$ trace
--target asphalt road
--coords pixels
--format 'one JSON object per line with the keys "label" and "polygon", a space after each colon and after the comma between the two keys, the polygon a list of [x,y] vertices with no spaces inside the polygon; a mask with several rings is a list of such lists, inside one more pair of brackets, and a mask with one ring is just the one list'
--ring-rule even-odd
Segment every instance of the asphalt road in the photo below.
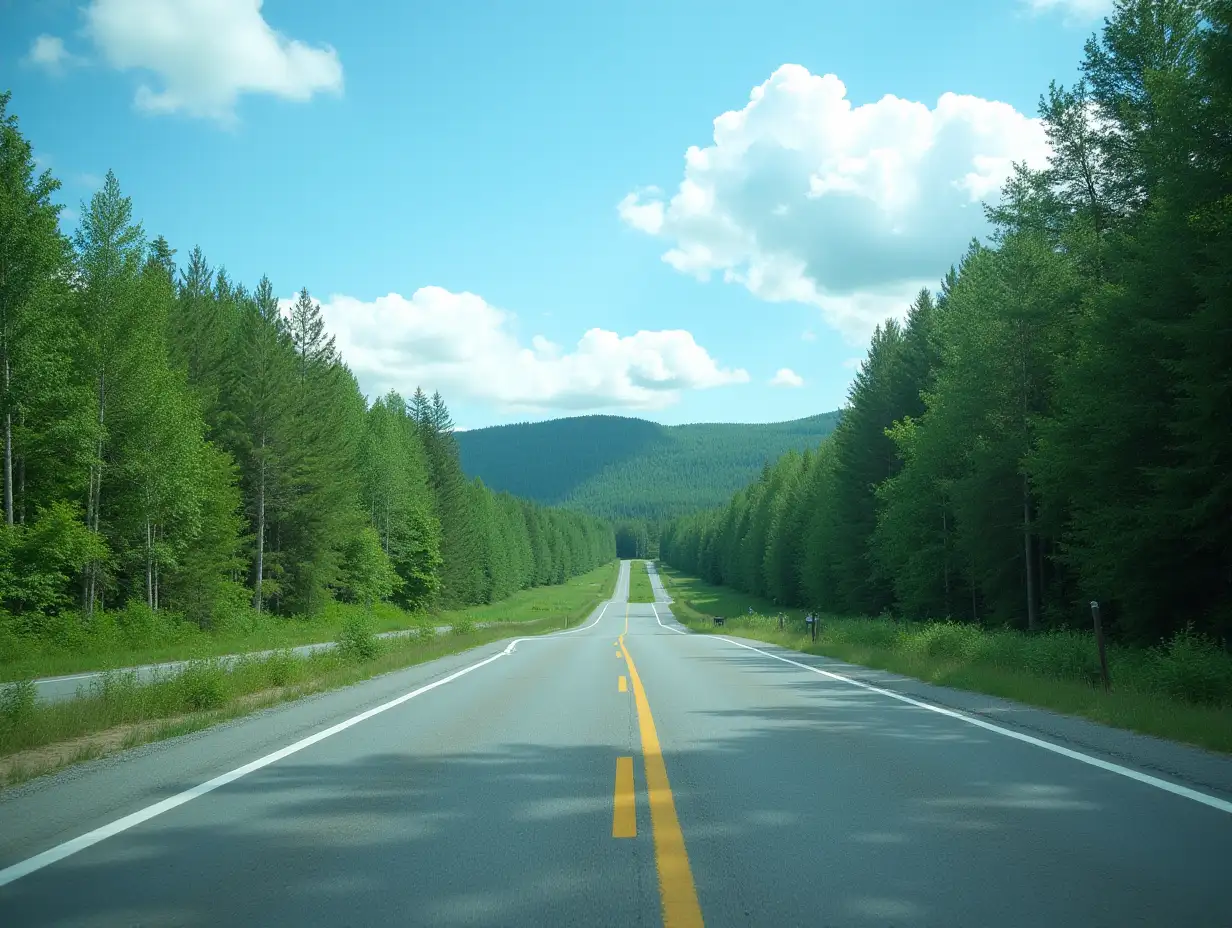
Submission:
{"label": "asphalt road", "polygon": [[215,729],[126,752],[0,793],[0,925],[177,925],[808,926],[1232,926],[1227,874],[1232,858],[1232,763],[1228,759],[935,687],[870,672],[733,638],[690,634],[675,623],[666,604],[627,604],[627,563],[613,599],[577,631],[495,644],[278,708]]}

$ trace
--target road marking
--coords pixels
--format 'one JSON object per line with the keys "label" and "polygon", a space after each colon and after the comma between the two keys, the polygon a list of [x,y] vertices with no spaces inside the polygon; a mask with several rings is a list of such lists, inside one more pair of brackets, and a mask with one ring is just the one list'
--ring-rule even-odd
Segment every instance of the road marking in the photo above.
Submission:
{"label": "road marking", "polygon": [[49,849],[39,854],[0,870],[0,887],[4,886],[173,809],[311,746],[353,726],[513,653],[517,643],[542,637],[557,637],[594,627],[603,617],[611,601],[607,601],[595,620],[588,625],[547,636],[515,639],[501,652],[334,725],[324,730],[196,786]]}
{"label": "road marking", "polygon": [[616,772],[612,834],[613,838],[635,838],[637,833],[636,822],[633,758],[629,756],[616,758]]}
{"label": "road marking", "polygon": [[549,639],[575,633],[592,628],[601,620],[609,605],[611,605],[611,600],[605,603],[599,614],[593,622],[586,626],[580,626],[576,628],[547,635],[526,637],[513,639],[502,653],[502,655],[506,655],[514,653],[517,645],[522,642]]}
{"label": "road marking", "polygon": [[1004,728],[960,712],[935,705],[920,700],[772,653],[723,636],[712,637],[814,673],[864,689],[1014,739],[1125,777],[1208,806],[1226,813],[1232,813],[1232,802],[1227,801],[1159,778],[1028,735]]}
{"label": "road marking", "polygon": [[627,692],[627,679],[625,675],[620,675],[618,678],[618,692],[622,693]]}
{"label": "road marking", "polygon": [[703,922],[682,832],[674,805],[662,752],[646,695],[633,661],[621,636],[621,641],[635,698],[641,737],[664,924],[664,928],[702,928]]}
{"label": "road marking", "polygon": [[660,618],[654,603],[651,603],[656,620],[660,626],[669,630],[682,634],[688,634],[688,632],[684,630],[676,628],[673,626],[664,625]]}
{"label": "road marking", "polygon": [[61,844],[21,862],[0,870],[0,886],[6,885],[153,818],[296,753],[362,722],[491,663],[509,653],[503,651],[350,718],[265,756]]}

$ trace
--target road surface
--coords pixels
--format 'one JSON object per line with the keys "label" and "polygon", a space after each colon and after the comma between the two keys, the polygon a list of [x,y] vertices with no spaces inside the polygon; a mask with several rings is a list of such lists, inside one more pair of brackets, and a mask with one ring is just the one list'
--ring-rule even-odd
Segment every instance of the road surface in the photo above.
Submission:
{"label": "road surface", "polygon": [[0,925],[525,926],[974,926],[1232,926],[1227,874],[1232,854],[1232,773],[1227,759],[997,701],[882,675],[870,690],[867,671],[730,637],[690,634],[675,622],[666,603],[628,605],[626,563],[615,595],[581,628],[547,637],[501,642],[270,710],[235,723],[95,761],[0,794]]}

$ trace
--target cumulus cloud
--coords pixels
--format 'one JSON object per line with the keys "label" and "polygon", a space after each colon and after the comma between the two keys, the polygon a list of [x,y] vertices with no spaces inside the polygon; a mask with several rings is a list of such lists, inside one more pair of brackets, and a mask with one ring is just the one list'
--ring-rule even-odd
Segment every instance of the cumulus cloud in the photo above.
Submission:
{"label": "cumulus cloud", "polygon": [[59,74],[68,66],[81,63],[82,59],[68,52],[61,38],[47,34],[41,34],[34,39],[26,58],[27,62],[54,74]]}
{"label": "cumulus cloud", "polygon": [[1113,0],[1023,0],[1026,6],[1034,12],[1041,13],[1060,11],[1064,13],[1068,19],[1086,21],[1107,15],[1113,11]]}
{"label": "cumulus cloud", "polygon": [[804,386],[804,379],[789,368],[780,368],[769,382],[773,386],[780,386],[797,388]]}
{"label": "cumulus cloud", "polygon": [[261,15],[262,0],[93,0],[85,10],[86,30],[108,64],[119,69],[140,69],[155,73],[159,86],[142,83],[136,94],[136,106],[150,113],[181,113],[229,122],[234,119],[234,105],[242,93],[265,93],[301,102],[320,92],[341,92],[344,73],[333,47],[314,47],[276,32]]}
{"label": "cumulus cloud", "polygon": [[901,315],[920,286],[932,285],[961,254],[972,236],[987,231],[981,201],[996,197],[1015,160],[1038,166],[1046,161],[1048,147],[1042,124],[1004,103],[946,92],[933,107],[889,95],[871,104],[853,105],[840,78],[832,74],[818,77],[799,65],[785,64],[754,90],[743,109],[726,112],[714,120],[713,145],[687,149],[683,179],[669,200],[651,188],[630,193],[618,205],[619,216],[631,226],[668,242],[663,261],[704,281],[716,274],[767,301],[791,301],[817,305],[827,323],[859,342],[887,315]]}
{"label": "cumulus cloud", "polygon": [[343,356],[367,392],[372,396],[394,389],[407,394],[418,385],[467,400],[489,402],[508,410],[582,410],[612,408],[658,409],[676,402],[683,391],[748,382],[747,371],[721,367],[687,330],[640,331],[626,336],[592,327],[568,350],[538,334],[525,346],[514,331],[515,316],[470,293],[454,293],[439,287],[424,287],[408,298],[394,292],[369,302],[337,294],[321,304],[323,317]]}

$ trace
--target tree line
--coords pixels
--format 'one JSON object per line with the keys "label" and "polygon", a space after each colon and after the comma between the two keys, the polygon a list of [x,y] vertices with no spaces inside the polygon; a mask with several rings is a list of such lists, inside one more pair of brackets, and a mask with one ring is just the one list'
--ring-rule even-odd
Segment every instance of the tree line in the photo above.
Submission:
{"label": "tree line", "polygon": [[896,613],[1039,628],[1088,623],[1093,599],[1125,640],[1156,641],[1188,624],[1227,643],[1232,632],[1232,3],[1227,0],[1118,0],[1114,12],[1086,44],[1079,80],[1070,88],[1053,83],[1039,101],[1053,156],[1042,171],[1017,166],[998,205],[987,210],[996,232],[987,244],[973,243],[936,292],[921,291],[902,324],[890,319],[876,330],[836,432],[815,450],[784,455],[720,509],[681,518],[664,530],[663,559],[692,573],[787,603],[850,614]]}
{"label": "tree line", "polygon": [[181,614],[207,626],[242,608],[285,615],[317,613],[332,598],[365,603],[388,598],[408,609],[496,601],[523,587],[560,582],[612,559],[616,549],[611,526],[593,517],[537,504],[489,489],[463,475],[449,412],[441,396],[417,389],[409,401],[393,391],[370,404],[326,331],[319,306],[305,289],[285,314],[267,277],[250,290],[194,250],[182,268],[164,237],[148,238],[112,172],[86,206],[75,234],[62,235],[52,173],[38,173],[5,93],[0,98],[0,424],[3,431],[3,522],[0,526],[0,619],[20,632],[37,634],[50,617],[78,612],[87,623],[98,611],[133,603]]}

